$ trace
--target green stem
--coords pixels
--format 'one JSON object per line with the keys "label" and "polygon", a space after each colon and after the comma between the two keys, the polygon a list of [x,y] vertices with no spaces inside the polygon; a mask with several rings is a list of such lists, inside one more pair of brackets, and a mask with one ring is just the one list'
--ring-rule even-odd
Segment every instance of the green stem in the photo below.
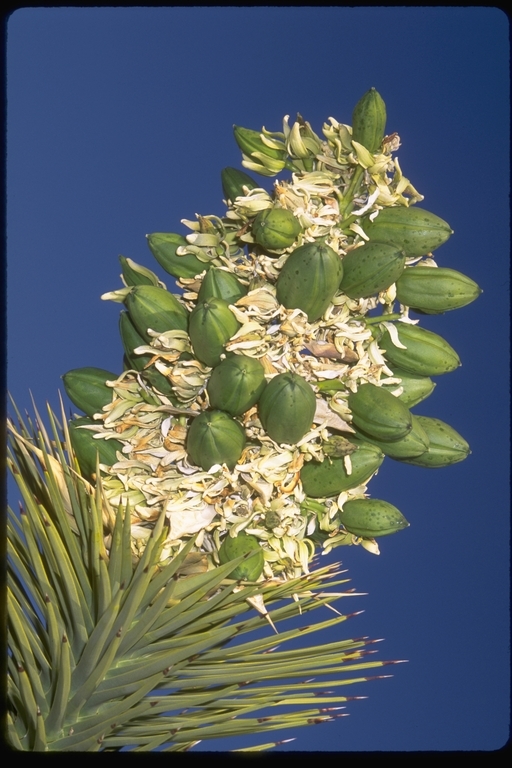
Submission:
{"label": "green stem", "polygon": [[148,391],[141,389],[140,391],[140,395],[143,400],[147,403],[151,405],[160,405],[160,401],[153,395]]}
{"label": "green stem", "polygon": [[375,317],[367,318],[366,317],[362,318],[366,324],[366,325],[377,324],[381,322],[392,321],[400,319],[401,315],[400,313],[391,313],[389,314]]}
{"label": "green stem", "polygon": [[350,213],[354,205],[354,199],[361,183],[363,178],[364,170],[362,166],[358,165],[353,174],[347,190],[343,198],[344,202],[340,207],[340,213],[343,218]]}
{"label": "green stem", "polygon": [[315,501],[307,497],[300,505],[301,511],[312,511],[316,513],[324,514],[326,510],[325,505]]}

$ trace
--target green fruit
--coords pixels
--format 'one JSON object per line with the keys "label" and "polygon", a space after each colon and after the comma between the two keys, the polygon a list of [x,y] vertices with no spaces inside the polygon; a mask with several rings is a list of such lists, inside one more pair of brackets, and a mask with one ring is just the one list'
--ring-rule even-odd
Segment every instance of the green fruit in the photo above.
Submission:
{"label": "green fruit", "polygon": [[128,312],[124,311],[120,313],[119,324],[119,329],[122,342],[128,363],[129,367],[137,371],[142,371],[151,358],[150,354],[139,355],[135,355],[133,350],[140,346],[146,346],[147,342],[138,332],[130,319]]}
{"label": "green fruit", "polygon": [[388,331],[384,333],[379,342],[379,346],[384,353],[387,360],[391,363],[391,367],[398,366],[406,372],[422,376],[440,375],[454,370],[462,364],[455,350],[441,337],[441,336],[412,324],[398,322],[396,325],[399,341],[406,346],[406,350],[394,346]]}
{"label": "green fruit", "polygon": [[178,247],[187,246],[188,243],[184,236],[172,233],[155,233],[147,235],[148,245],[153,255],[162,268],[171,275],[177,278],[192,278],[209,269],[210,265],[201,261],[193,254],[186,254],[182,256],[178,256],[176,252]]}
{"label": "green fruit", "polygon": [[301,226],[298,220],[291,211],[283,208],[269,208],[260,212],[255,218],[252,229],[252,233],[255,240],[261,247],[273,250],[279,250],[292,246],[301,230]]}
{"label": "green fruit", "polygon": [[94,433],[89,430],[78,428],[82,426],[96,424],[92,419],[80,418],[69,422],[68,427],[72,447],[78,461],[82,474],[87,478],[95,479],[97,462],[97,455],[99,455],[99,462],[110,467],[117,462],[116,451],[122,451],[123,445],[120,441],[112,439],[108,440],[104,439],[95,439],[93,436]]}
{"label": "green fruit", "polygon": [[370,297],[388,288],[398,280],[405,267],[405,254],[394,246],[378,242],[370,242],[348,253],[343,259],[343,278],[340,285],[340,289],[351,298],[356,299]]}
{"label": "green fruit", "polygon": [[261,153],[271,158],[278,160],[284,160],[286,156],[286,151],[269,147],[262,141],[260,132],[234,125],[233,127],[235,139],[240,149],[246,156],[251,157],[256,153]]}
{"label": "green fruit", "polygon": [[221,174],[223,194],[226,201],[233,203],[237,197],[246,195],[243,189],[244,186],[251,190],[259,187],[258,183],[254,180],[246,173],[235,168],[227,167],[222,170]]}
{"label": "green fruit", "polygon": [[258,406],[260,419],[264,428],[273,441],[279,444],[284,443],[290,445],[297,443],[307,432],[311,428],[316,408],[316,397],[309,383],[299,375],[292,373],[283,373],[274,377],[265,388],[259,400]]}
{"label": "green fruit", "polygon": [[120,255],[119,258],[121,265],[123,277],[127,286],[144,285],[157,285],[157,278],[151,271],[137,264],[132,260]]}
{"label": "green fruit", "polygon": [[140,373],[143,377],[146,380],[160,392],[165,395],[176,405],[178,404],[174,391],[171,384],[166,377],[152,366],[145,368],[153,357],[149,354],[137,355],[132,351],[138,347],[147,345],[147,341],[140,335],[131,321],[128,312],[121,312],[119,322],[119,328],[127,363],[127,367]]}
{"label": "green fruit", "polygon": [[338,519],[348,531],[359,537],[366,538],[373,538],[392,534],[409,526],[408,522],[397,508],[385,501],[374,499],[353,499],[345,503]]}
{"label": "green fruit", "polygon": [[95,413],[101,413],[103,407],[111,403],[113,398],[113,389],[105,384],[106,381],[116,381],[119,376],[104,369],[92,367],[86,367],[72,370],[63,375],[64,388],[70,400],[88,416],[92,418]]}
{"label": "green fruit", "polygon": [[205,301],[212,297],[222,299],[229,304],[235,303],[236,301],[247,293],[247,287],[241,284],[234,274],[225,270],[218,268],[211,268],[204,277],[198,295],[198,302]]}
{"label": "green fruit", "polygon": [[412,415],[412,429],[405,437],[395,441],[391,441],[376,440],[372,438],[360,435],[361,438],[367,440],[380,449],[384,455],[397,460],[405,458],[420,456],[429,448],[429,439],[417,416]]}
{"label": "green fruit", "polygon": [[264,367],[258,359],[240,355],[235,355],[224,360],[214,369],[209,380],[207,388],[210,403],[213,408],[225,411],[234,416],[244,413],[257,402],[266,386]]}
{"label": "green fruit", "polygon": [[244,532],[240,532],[236,537],[232,537],[228,534],[224,540],[219,550],[219,557],[221,564],[225,564],[243,555],[253,552],[255,553],[244,561],[231,572],[228,578],[240,580],[256,581],[262,573],[264,565],[264,558],[263,551],[257,538]]}
{"label": "green fruit", "polygon": [[321,497],[329,497],[358,486],[367,481],[381,465],[384,459],[383,451],[371,444],[358,441],[358,449],[350,455],[352,467],[352,472],[349,476],[346,471],[343,458],[325,458],[323,462],[312,461],[305,464],[300,472],[300,476],[304,492],[308,496],[316,498]]}
{"label": "green fruit", "polygon": [[370,88],[359,101],[354,109],[352,117],[352,140],[366,147],[371,153],[375,153],[380,149],[384,135],[386,123],[386,108],[383,100],[375,88]]}
{"label": "green fruit", "polygon": [[360,385],[356,393],[351,393],[348,397],[348,405],[352,413],[353,425],[359,430],[375,440],[390,441],[401,440],[412,430],[412,416],[408,409],[400,400],[385,389],[372,384],[368,383]]}
{"label": "green fruit", "polygon": [[189,334],[195,355],[202,362],[208,366],[213,367],[219,364],[221,355],[227,342],[238,330],[240,325],[231,311],[226,301],[213,297],[197,304],[190,316],[189,327]]}
{"label": "green fruit", "polygon": [[361,226],[371,241],[376,241],[393,245],[403,251],[407,257],[418,257],[429,253],[447,241],[453,232],[448,223],[428,211],[415,207],[396,206],[383,209],[373,221],[363,219]]}
{"label": "green fruit", "polygon": [[307,314],[309,322],[314,322],[322,317],[338,289],[343,273],[342,261],[336,252],[325,244],[311,243],[297,247],[289,256],[281,271],[276,284],[277,299],[286,309],[299,308]]}
{"label": "green fruit", "polygon": [[131,319],[136,329],[147,342],[152,339],[147,332],[149,328],[159,333],[163,333],[170,330],[186,330],[188,323],[188,311],[178,300],[175,295],[160,287],[144,285],[134,287],[125,300],[125,304]]}
{"label": "green fruit", "polygon": [[193,420],[189,428],[187,438],[187,450],[194,464],[207,471],[215,464],[225,464],[232,470],[237,463],[244,449],[246,441],[245,433],[241,425],[227,414],[221,411],[205,411]]}
{"label": "green fruit", "polygon": [[[389,385],[389,390],[395,390],[402,385],[403,391],[399,398],[408,408],[410,408],[426,399],[433,391],[436,385],[430,378],[409,373],[406,372],[397,367],[393,367],[393,376],[401,379],[401,384]],[[384,385],[387,389],[388,386]]]}
{"label": "green fruit", "polygon": [[447,466],[464,460],[471,453],[468,443],[454,429],[444,422],[438,419],[421,416],[416,416],[417,420],[427,435],[430,443],[427,451],[418,457],[401,459],[406,463],[429,468],[437,468]]}
{"label": "green fruit", "polygon": [[419,309],[426,313],[439,313],[463,307],[476,300],[482,291],[474,281],[460,272],[446,268],[435,268],[418,266],[406,269],[396,283],[397,292],[396,297],[400,303],[414,309]]}

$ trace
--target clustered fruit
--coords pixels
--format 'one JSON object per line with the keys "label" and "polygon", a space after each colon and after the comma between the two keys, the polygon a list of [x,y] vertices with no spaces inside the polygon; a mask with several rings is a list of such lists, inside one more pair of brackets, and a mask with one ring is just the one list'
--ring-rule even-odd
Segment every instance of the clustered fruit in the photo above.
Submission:
{"label": "clustered fruit", "polygon": [[67,395],[87,416],[70,420],[69,435],[83,475],[95,480],[98,469],[113,502],[129,503],[135,529],[142,542],[162,509],[169,520],[168,557],[196,535],[196,550],[205,556],[205,568],[245,555],[232,578],[253,580],[306,572],[317,545],[359,544],[378,554],[377,539],[410,525],[398,509],[386,501],[368,498],[365,486],[386,458],[433,469],[464,460],[470,446],[453,428],[438,419],[412,414],[410,409],[433,393],[432,377],[453,371],[461,364],[456,352],[443,337],[423,328],[408,313],[437,314],[465,306],[477,298],[481,288],[463,273],[437,266],[431,254],[453,234],[447,222],[414,204],[423,198],[403,175],[392,153],[399,145],[398,135],[385,136],[386,110],[380,95],[371,88],[356,105],[350,127],[330,118],[321,139],[299,115],[291,130],[285,118],[282,134],[234,127],[244,167],[269,177],[290,169],[291,181],[276,181],[271,195],[243,171],[227,167],[221,174],[227,209],[225,217],[197,216],[197,222],[186,222],[193,234],[155,233],[148,236],[148,245],[162,269],[177,279],[181,294],[170,293],[153,272],[121,256],[124,287],[102,297],[125,303],[119,324],[126,360],[122,375],[95,368],[76,369],[63,376]]}

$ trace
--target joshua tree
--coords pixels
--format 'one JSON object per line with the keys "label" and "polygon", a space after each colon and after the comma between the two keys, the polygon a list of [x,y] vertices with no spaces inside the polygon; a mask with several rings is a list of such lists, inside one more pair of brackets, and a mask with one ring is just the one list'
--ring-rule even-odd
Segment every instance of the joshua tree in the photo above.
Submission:
{"label": "joshua tree", "polygon": [[[418,325],[409,313],[440,314],[476,300],[481,290],[468,276],[437,265],[432,254],[452,233],[449,224],[415,204],[423,199],[402,172],[394,153],[401,143],[397,134],[385,135],[386,111],[381,96],[371,88],[354,107],[351,127],[330,117],[319,137],[301,116],[278,132],[233,129],[246,169],[268,177],[291,170],[290,179],[276,181],[271,195],[244,171],[226,167],[221,174],[227,213],[185,222],[192,234],[152,233],[147,244],[160,266],[178,282],[176,295],[149,269],[121,256],[123,287],[102,297],[125,304],[119,320],[126,367],[121,373],[88,367],[64,374],[65,393],[84,416],[48,413],[48,430],[40,417],[10,421],[9,467],[23,495],[19,513],[9,510],[9,588],[8,722],[11,745],[22,750],[187,750],[200,740],[262,732],[331,720],[350,697],[339,695],[339,687],[369,679],[360,672],[392,662],[365,660],[370,639],[340,640],[292,650],[280,649],[285,642],[344,622],[351,614],[340,613],[331,603],[354,592],[326,590],[346,583],[336,565],[318,568],[315,553],[354,544],[378,554],[377,538],[397,532],[409,524],[393,504],[369,497],[367,485],[386,458],[431,468],[462,461],[470,450],[465,440],[443,421],[410,413],[435,387],[430,377],[453,371],[461,363],[455,350],[440,336]],[[282,621],[327,606],[333,617],[290,630]],[[269,631],[261,640],[241,637],[264,625]],[[334,676],[327,684],[308,679],[320,674]]]}

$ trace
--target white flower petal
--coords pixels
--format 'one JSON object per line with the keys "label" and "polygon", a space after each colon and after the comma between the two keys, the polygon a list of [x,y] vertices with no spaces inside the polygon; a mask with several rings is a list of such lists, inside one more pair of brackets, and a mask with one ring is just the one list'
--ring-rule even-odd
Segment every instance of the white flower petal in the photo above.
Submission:
{"label": "white flower petal", "polygon": [[405,345],[401,343],[398,336],[398,332],[395,324],[388,322],[381,323],[385,326],[389,333],[392,342],[397,348],[404,349],[408,349]]}
{"label": "white flower petal", "polygon": [[216,514],[215,506],[211,505],[205,505],[195,509],[186,509],[179,511],[169,513],[170,529],[169,537],[175,540],[181,538],[185,535],[196,533],[211,523]]}

